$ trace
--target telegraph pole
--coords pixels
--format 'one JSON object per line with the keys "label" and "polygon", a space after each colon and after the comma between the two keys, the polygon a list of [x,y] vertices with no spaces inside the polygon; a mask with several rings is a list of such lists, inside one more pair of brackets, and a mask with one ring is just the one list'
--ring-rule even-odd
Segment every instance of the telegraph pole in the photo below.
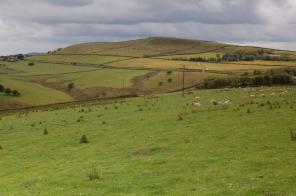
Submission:
{"label": "telegraph pole", "polygon": [[185,90],[185,70],[186,66],[184,64],[183,67],[183,83],[182,92],[182,96],[184,96]]}

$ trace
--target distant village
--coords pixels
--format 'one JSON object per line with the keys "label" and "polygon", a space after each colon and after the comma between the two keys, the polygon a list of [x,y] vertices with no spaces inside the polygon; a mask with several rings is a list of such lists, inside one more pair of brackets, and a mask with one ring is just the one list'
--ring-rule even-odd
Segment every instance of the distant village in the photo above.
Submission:
{"label": "distant village", "polygon": [[17,55],[0,56],[0,59],[1,61],[14,62],[20,61],[25,59],[26,55],[21,54],[17,54]]}

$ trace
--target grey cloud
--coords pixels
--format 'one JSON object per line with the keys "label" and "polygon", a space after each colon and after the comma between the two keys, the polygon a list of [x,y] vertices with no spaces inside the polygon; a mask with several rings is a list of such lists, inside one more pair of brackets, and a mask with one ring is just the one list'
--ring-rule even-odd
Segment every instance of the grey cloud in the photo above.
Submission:
{"label": "grey cloud", "polygon": [[43,0],[46,2],[50,4],[65,6],[82,6],[91,5],[93,2],[93,0]]}
{"label": "grey cloud", "polygon": [[296,45],[296,39],[294,35],[296,28],[296,0],[290,0],[177,0],[14,0],[0,0],[0,53],[15,52],[48,50],[52,47],[60,47],[79,42],[126,40],[150,36],[168,36],[210,40],[244,44],[248,43],[269,45],[282,48],[286,47],[290,49]]}

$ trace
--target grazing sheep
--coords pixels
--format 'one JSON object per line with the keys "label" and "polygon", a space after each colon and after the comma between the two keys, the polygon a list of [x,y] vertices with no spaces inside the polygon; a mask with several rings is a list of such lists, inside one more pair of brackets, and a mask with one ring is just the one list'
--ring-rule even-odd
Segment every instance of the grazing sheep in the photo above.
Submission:
{"label": "grazing sheep", "polygon": [[217,101],[213,100],[211,101],[213,105],[217,105],[224,106],[229,105],[231,102],[231,100],[221,101]]}
{"label": "grazing sheep", "polygon": [[195,102],[194,101],[193,106],[201,106],[201,103],[197,102]]}

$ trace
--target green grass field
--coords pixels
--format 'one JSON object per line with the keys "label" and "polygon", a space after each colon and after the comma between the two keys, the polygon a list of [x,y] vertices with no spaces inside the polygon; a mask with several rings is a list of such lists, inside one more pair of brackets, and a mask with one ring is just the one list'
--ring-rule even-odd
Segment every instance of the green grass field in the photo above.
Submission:
{"label": "green grass field", "polygon": [[16,70],[21,71],[20,73],[14,74],[12,75],[26,75],[30,76],[35,75],[50,75],[67,73],[80,72],[92,70],[97,69],[93,67],[76,66],[60,64],[48,63],[34,63],[34,65],[29,67],[28,62],[24,61],[20,61],[20,62],[13,63],[9,63],[5,62],[5,63],[7,67]]}
{"label": "green grass field", "polygon": [[5,76],[0,77],[0,84],[1,84],[7,87],[21,91],[21,97],[15,97],[7,96],[2,93],[0,95],[0,109],[9,109],[18,107],[29,106],[34,106],[51,104],[63,102],[73,101],[72,97],[65,93],[57,90],[45,87],[39,84],[33,82],[29,79],[17,77]]}
{"label": "green grass field", "polygon": [[81,64],[79,63],[86,64],[95,64],[99,65],[112,62],[117,61],[128,59],[128,57],[111,56],[107,56],[89,55],[36,55],[38,56],[34,56],[27,58],[27,61],[55,62],[64,63],[72,63]]}
{"label": "green grass field", "polygon": [[[272,88],[256,88],[223,90],[201,90],[186,94],[184,98],[178,93],[127,99],[115,101],[93,103],[88,105],[74,106],[58,110],[53,109],[5,114],[1,114],[0,141],[1,148],[0,153],[0,195],[296,195],[295,155],[296,143],[290,139],[290,129],[295,130],[296,99],[296,88],[274,87]],[[99,179],[90,181],[87,175],[92,167],[96,168]],[[222,101],[231,99],[231,103],[225,106],[213,105],[211,100]],[[90,141],[86,144],[80,144],[79,139],[84,133]],[[43,135],[44,129],[48,130],[48,135]],[[201,106],[194,106],[194,102],[199,102]]]}
{"label": "green grass field", "polygon": [[123,80],[125,82],[125,86],[127,87],[131,85],[132,85],[132,79],[137,76],[144,75],[148,73],[148,71],[136,70],[113,69],[102,69],[94,71],[79,73],[67,74],[51,77],[45,81],[52,83],[64,83],[65,87],[69,82],[71,82],[75,83],[75,87],[79,89],[83,89],[91,87],[104,87],[121,88],[123,84]]}
{"label": "green grass field", "polygon": [[[242,52],[257,52],[262,48],[235,46],[213,42],[172,38],[148,38],[138,40],[109,43],[90,43],[73,45],[57,51],[55,54],[31,56],[22,61],[12,63],[0,61],[0,84],[7,88],[20,91],[20,96],[0,94],[0,196],[25,195],[136,195],[266,195],[296,195],[296,154],[296,141],[292,140],[291,133],[296,135],[296,86],[285,86],[208,90],[194,90],[207,78],[237,77],[246,72],[295,66],[296,52],[264,49],[265,53],[280,54],[285,57],[289,57],[291,61],[265,61],[221,63],[201,63],[172,60],[178,57],[188,58],[195,57],[214,57],[219,54]],[[80,143],[81,135],[86,135],[88,143]],[[180,91],[183,87],[188,89],[183,97]],[[244,74],[253,81],[255,74]],[[18,109],[28,107],[22,110],[8,111],[10,109]],[[44,106],[33,110],[32,106]],[[80,100],[79,104],[69,103]],[[182,71],[184,64],[188,70]],[[90,180],[91,175],[96,180]]]}

